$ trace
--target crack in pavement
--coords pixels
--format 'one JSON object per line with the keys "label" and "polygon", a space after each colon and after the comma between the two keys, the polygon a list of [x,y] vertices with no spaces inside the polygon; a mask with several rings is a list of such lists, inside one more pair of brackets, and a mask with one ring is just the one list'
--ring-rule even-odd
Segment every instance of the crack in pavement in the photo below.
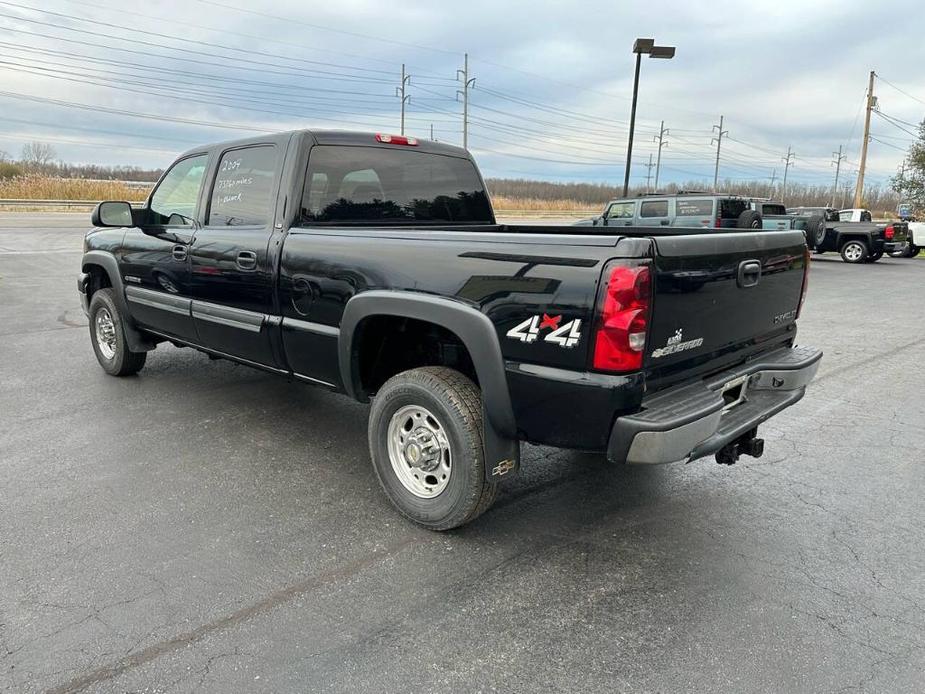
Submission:
{"label": "crack in pavement", "polygon": [[357,559],[282,589],[257,602],[191,630],[152,645],[144,649],[46,690],[46,694],[74,694],[94,685],[114,678],[126,672],[202,640],[209,635],[232,627],[266,613],[301,596],[325,586],[356,574],[394,556],[413,543],[421,540],[416,537],[409,537],[382,550],[375,550]]}

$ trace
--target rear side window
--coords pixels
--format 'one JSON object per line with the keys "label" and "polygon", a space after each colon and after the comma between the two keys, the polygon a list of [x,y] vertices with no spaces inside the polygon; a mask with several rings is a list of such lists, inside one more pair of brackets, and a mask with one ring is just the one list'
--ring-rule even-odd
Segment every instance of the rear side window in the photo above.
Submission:
{"label": "rear side window", "polygon": [[357,224],[490,223],[492,218],[489,200],[473,163],[468,159],[422,152],[409,148],[399,149],[372,147],[317,145],[311,151],[301,206],[302,223]]}
{"label": "rear side window", "polygon": [[713,200],[707,199],[679,199],[676,200],[676,216],[683,217],[700,217],[705,216],[712,217],[713,213]]}
{"label": "rear side window", "polygon": [[667,200],[659,200],[655,201],[645,201],[641,203],[640,210],[640,218],[650,218],[667,217],[669,204]]}
{"label": "rear side window", "polygon": [[743,200],[726,199],[721,201],[720,206],[722,219],[738,219],[741,214],[746,210],[749,209],[748,203]]}
{"label": "rear side window", "polygon": [[770,203],[772,204],[761,204],[761,211],[762,215],[786,215],[786,209],[784,205]]}
{"label": "rear side window", "polygon": [[271,217],[273,185],[277,163],[277,149],[272,146],[257,146],[227,151],[220,160],[212,193],[208,224],[214,226],[267,225]]}

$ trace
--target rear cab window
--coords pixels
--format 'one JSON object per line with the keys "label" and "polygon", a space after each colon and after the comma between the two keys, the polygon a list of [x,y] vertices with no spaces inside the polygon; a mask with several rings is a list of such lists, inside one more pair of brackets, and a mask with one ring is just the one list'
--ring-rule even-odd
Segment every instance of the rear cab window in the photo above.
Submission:
{"label": "rear cab window", "polygon": [[770,215],[785,215],[787,214],[785,206],[781,204],[769,203],[760,204],[761,213],[763,216]]}
{"label": "rear cab window", "polygon": [[277,163],[277,148],[272,145],[258,145],[231,150],[224,153],[219,162],[213,185],[208,216],[206,224],[210,226],[267,226],[272,217],[274,185]]}
{"label": "rear cab window", "polygon": [[306,224],[379,224],[400,225],[457,223],[464,224],[490,224],[493,220],[489,199],[473,162],[465,158],[419,151],[411,148],[388,148],[342,145],[316,145],[311,149],[301,204],[301,223]]}

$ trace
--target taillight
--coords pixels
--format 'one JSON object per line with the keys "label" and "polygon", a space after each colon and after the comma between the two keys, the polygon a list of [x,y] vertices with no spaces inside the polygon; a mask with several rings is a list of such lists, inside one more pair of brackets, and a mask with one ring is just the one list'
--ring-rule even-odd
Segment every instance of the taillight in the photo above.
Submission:
{"label": "taillight", "polygon": [[721,216],[717,216],[716,220],[715,221],[715,228],[722,228],[722,220]]}
{"label": "taillight", "polygon": [[404,136],[384,134],[377,134],[376,137],[377,142],[396,145],[417,146],[418,144],[417,139]]}
{"label": "taillight", "polygon": [[800,298],[796,316],[796,318],[799,318],[805,301],[808,289],[808,284],[810,268],[810,252],[808,248],[804,248],[804,267]]}
{"label": "taillight", "polygon": [[597,370],[625,372],[639,370],[642,364],[649,322],[652,296],[652,283],[650,267],[646,265],[627,265],[617,261],[607,265],[604,271],[606,286],[602,288],[598,302],[599,317],[594,346],[593,368]]}
{"label": "taillight", "polygon": [[885,229],[885,239],[890,240],[894,238],[895,234],[895,230],[892,225],[888,225]]}

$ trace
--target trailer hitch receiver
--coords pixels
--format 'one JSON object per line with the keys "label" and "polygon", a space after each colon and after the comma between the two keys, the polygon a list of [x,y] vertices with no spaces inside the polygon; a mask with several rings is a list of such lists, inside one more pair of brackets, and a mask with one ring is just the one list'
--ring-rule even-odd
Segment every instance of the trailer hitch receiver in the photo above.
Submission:
{"label": "trailer hitch receiver", "polygon": [[741,455],[747,455],[755,458],[759,458],[763,455],[764,449],[764,439],[757,438],[757,428],[754,428],[720,449],[715,455],[716,462],[725,465],[732,465],[736,463]]}

